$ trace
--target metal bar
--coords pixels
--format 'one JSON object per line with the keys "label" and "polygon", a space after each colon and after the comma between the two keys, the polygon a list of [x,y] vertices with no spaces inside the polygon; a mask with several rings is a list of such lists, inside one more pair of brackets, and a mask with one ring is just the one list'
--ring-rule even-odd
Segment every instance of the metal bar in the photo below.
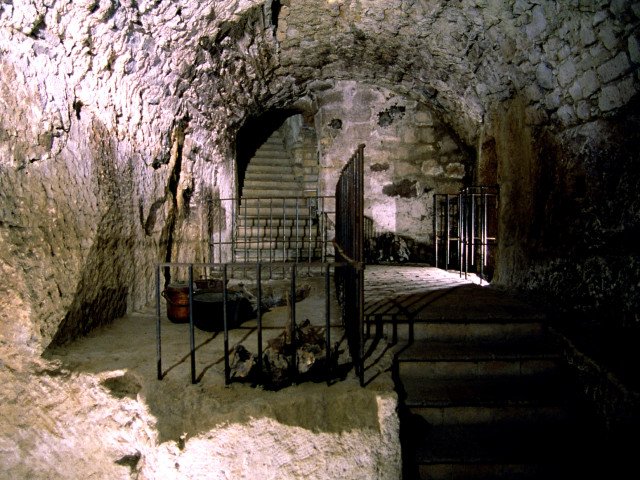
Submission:
{"label": "metal bar", "polygon": [[[247,219],[247,203],[245,199],[244,206],[244,221],[243,223],[244,237],[243,241],[244,259],[245,264],[248,260],[247,255],[248,255],[247,248],[247,230],[248,226]],[[247,271],[243,271],[244,274]]]}
{"label": "metal bar", "polygon": [[299,260],[300,255],[299,232],[299,200],[297,196],[295,199],[295,217],[296,215],[295,222],[296,235],[295,252],[295,261],[298,262]]}
{"label": "metal bar", "polygon": [[223,224],[222,213],[224,210],[222,207],[222,201],[220,201],[218,212],[218,216],[219,220],[218,225],[218,261],[222,263],[222,238]]}
{"label": "metal bar", "polygon": [[358,212],[356,241],[358,250],[357,253],[357,261],[361,263],[358,272],[358,313],[360,352],[361,367],[360,378],[360,384],[364,387],[364,262],[363,254],[364,250],[363,237],[364,215],[364,144],[360,144],[358,148],[357,181]]}
{"label": "metal bar", "polygon": [[[286,231],[287,233],[286,220],[287,215],[286,213],[285,198],[282,198],[283,220],[283,261],[287,261],[287,244]],[[285,276],[285,269],[283,265],[283,279]]]}
{"label": "metal bar", "polygon": [[[235,260],[235,252],[237,240],[236,235],[237,235],[238,223],[236,217],[236,201],[234,198],[231,202],[231,220],[232,226],[230,234],[231,236],[231,259]],[[222,264],[222,257],[218,261]]]}
{"label": "metal bar", "polygon": [[434,242],[434,251],[435,267],[438,268],[438,244],[439,240],[438,229],[438,224],[437,219],[438,215],[437,200],[437,194],[433,194],[433,220]]}
{"label": "metal bar", "polygon": [[330,313],[330,265],[327,263],[325,274],[325,324],[326,360],[326,372],[327,382],[329,382],[332,374],[331,343],[331,335],[330,328],[331,330]]}
{"label": "metal bar", "polygon": [[485,239],[486,234],[485,230],[486,214],[486,195],[484,192],[484,187],[481,187],[481,195],[480,200],[481,200],[480,231],[480,240],[481,244],[480,253],[480,284],[482,284],[483,279],[484,275],[485,253],[485,248],[486,244]]}
{"label": "metal bar", "polygon": [[450,259],[450,204],[449,199],[450,195],[446,193],[445,202],[445,247],[446,252],[445,257],[445,270],[449,269]]}
{"label": "metal bar", "polygon": [[156,290],[156,353],[157,375],[157,380],[162,380],[163,377],[162,372],[161,347],[161,317],[160,294],[160,268],[159,264],[156,268],[155,276],[156,286],[155,284]]}
{"label": "metal bar", "polygon": [[290,340],[292,353],[291,370],[292,378],[296,378],[297,374],[297,359],[296,330],[296,265],[294,262],[291,267],[291,283],[290,300],[291,336]]}
{"label": "metal bar", "polygon": [[261,262],[261,236],[262,238],[261,229],[262,227],[261,222],[260,207],[261,203],[261,199],[259,197],[257,200],[257,215],[256,236],[257,252],[256,256],[257,262]]}
{"label": "metal bar", "polygon": [[[271,265],[274,259],[274,250],[276,246],[273,239],[273,198],[270,198],[269,205],[269,261]],[[270,264],[269,271],[269,278],[272,279],[272,267]]]}
{"label": "metal bar", "polygon": [[[312,250],[311,240],[312,236],[312,206],[307,199],[308,205],[308,217],[307,221],[308,227],[308,236],[307,240],[308,248],[308,254],[307,263],[311,262]],[[310,270],[308,267],[307,272],[308,276],[310,274]],[[304,235],[303,237],[303,247],[304,245]]]}
{"label": "metal bar", "polygon": [[459,277],[463,276],[462,275],[463,265],[463,259],[464,253],[463,254],[464,245],[463,247],[464,230],[463,211],[462,194],[457,194],[458,208],[458,250],[459,272]]}
{"label": "metal bar", "polygon": [[191,383],[193,384],[197,383],[196,375],[195,344],[195,338],[193,316],[193,263],[189,267],[189,329],[190,349],[191,371]]}
{"label": "metal bar", "polygon": [[227,287],[228,273],[228,266],[225,262],[223,266],[223,311],[224,333],[224,358],[225,380],[225,385],[230,385],[230,369],[229,346],[228,301],[227,295],[228,295]]}
{"label": "metal bar", "polygon": [[258,262],[256,267],[257,269],[256,273],[257,283],[257,311],[258,345],[258,371],[259,376],[262,376],[263,370],[263,348],[262,315],[261,302],[262,304],[262,295],[261,272],[261,264],[262,263]]}
{"label": "metal bar", "polygon": [[[319,225],[321,240],[321,244],[322,248],[321,253],[321,261],[324,262],[326,261],[327,252],[326,235],[326,219],[325,204],[324,197],[320,197],[319,211],[320,212],[319,217]],[[320,208],[321,204],[322,208]]]}
{"label": "metal bar", "polygon": [[475,196],[472,192],[470,195],[471,206],[470,209],[471,218],[470,223],[471,227],[470,231],[471,235],[470,237],[471,249],[470,253],[471,263],[472,266],[475,265],[475,247],[476,231],[475,233],[476,221],[475,209],[476,207],[475,200]]}

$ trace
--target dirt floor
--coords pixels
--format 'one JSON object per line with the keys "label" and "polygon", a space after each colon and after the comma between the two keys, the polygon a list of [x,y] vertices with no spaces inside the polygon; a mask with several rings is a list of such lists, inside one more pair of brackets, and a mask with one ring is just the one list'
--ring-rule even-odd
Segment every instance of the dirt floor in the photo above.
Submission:
{"label": "dirt floor", "polygon": [[[195,330],[197,384],[192,384],[188,325],[168,322],[162,301],[162,381],[157,380],[156,347],[156,315],[154,306],[128,315],[70,345],[50,350],[42,357],[0,345],[0,459],[3,466],[0,478],[321,478],[396,478],[400,468],[397,403],[390,374],[391,355],[381,346],[368,370],[369,385],[363,389],[352,371],[345,373],[343,381],[305,383],[273,391],[241,383],[224,384],[223,333]],[[321,327],[325,320],[324,278],[301,278],[299,283],[311,285],[311,295],[296,304],[297,322],[307,319]],[[262,317],[264,342],[280,334],[290,317],[286,306],[273,308]],[[229,331],[229,345],[241,343],[251,351],[257,347],[257,323],[254,318]],[[331,297],[332,341],[345,353],[346,345],[338,319],[338,305]],[[270,285],[278,291],[282,282],[273,281]],[[349,361],[346,352],[340,361]]]}

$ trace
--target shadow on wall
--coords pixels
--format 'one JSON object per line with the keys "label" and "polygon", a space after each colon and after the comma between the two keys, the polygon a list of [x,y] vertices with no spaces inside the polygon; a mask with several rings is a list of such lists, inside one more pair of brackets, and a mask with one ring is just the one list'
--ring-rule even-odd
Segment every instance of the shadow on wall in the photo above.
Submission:
{"label": "shadow on wall", "polygon": [[409,237],[390,232],[386,232],[382,234],[367,237],[365,241],[365,262],[371,264],[387,264],[420,263],[431,264],[433,260],[432,246]]}
{"label": "shadow on wall", "polygon": [[59,345],[86,334],[97,327],[109,323],[127,312],[128,283],[133,279],[131,271],[133,264],[135,242],[131,231],[128,226],[134,217],[130,207],[132,203],[128,201],[130,193],[134,191],[132,165],[128,165],[124,173],[116,169],[116,154],[108,130],[95,119],[92,124],[91,149],[94,153],[92,178],[97,192],[98,208],[101,212],[101,217],[94,235],[92,247],[86,257],[73,300],[64,319],[59,326],[50,345]]}

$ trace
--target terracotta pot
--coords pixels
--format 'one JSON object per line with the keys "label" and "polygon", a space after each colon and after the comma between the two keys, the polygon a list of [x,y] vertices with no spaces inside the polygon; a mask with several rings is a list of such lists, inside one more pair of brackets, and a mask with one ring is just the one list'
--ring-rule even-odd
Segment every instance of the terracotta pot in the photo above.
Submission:
{"label": "terracotta pot", "polygon": [[162,292],[162,296],[167,300],[167,317],[174,323],[185,323],[189,322],[189,286],[185,283],[176,283],[174,284],[169,284],[166,289]]}

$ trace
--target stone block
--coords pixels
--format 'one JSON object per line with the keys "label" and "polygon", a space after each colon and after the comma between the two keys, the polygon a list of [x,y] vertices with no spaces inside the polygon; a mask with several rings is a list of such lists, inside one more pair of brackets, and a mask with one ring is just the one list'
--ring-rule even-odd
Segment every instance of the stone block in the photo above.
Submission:
{"label": "stone block", "polygon": [[590,102],[586,101],[580,101],[577,106],[576,111],[576,113],[579,119],[585,121],[589,119],[591,115],[591,107]]}
{"label": "stone block", "polygon": [[558,89],[557,89],[545,96],[545,106],[548,110],[552,110],[556,109],[560,106],[561,98],[560,93]]}
{"label": "stone block", "polygon": [[575,113],[573,107],[569,105],[562,105],[557,111],[557,115],[562,124],[566,126],[572,124],[575,120]]}
{"label": "stone block", "polygon": [[436,140],[436,136],[434,128],[428,127],[424,127],[417,129],[417,135],[420,142],[427,143],[434,143]]}
{"label": "stone block", "polygon": [[607,20],[599,27],[598,32],[598,37],[607,49],[611,50],[615,50],[618,44],[618,37],[617,30],[613,21],[611,20]]}
{"label": "stone block", "polygon": [[582,90],[582,94],[585,98],[590,96],[598,90],[600,86],[595,70],[588,70],[579,78],[579,82],[581,86]]}
{"label": "stone block", "polygon": [[611,0],[610,8],[611,12],[615,15],[619,15],[623,13],[626,8],[628,1],[629,0]]}
{"label": "stone block", "polygon": [[547,20],[545,14],[544,9],[542,5],[536,5],[532,11],[531,22],[525,27],[525,31],[530,41],[536,41],[547,28]]}
{"label": "stone block", "polygon": [[574,101],[575,103],[583,98],[582,87],[578,78],[569,88],[569,93]]}
{"label": "stone block", "polygon": [[425,126],[433,126],[433,117],[431,113],[431,112],[422,110],[424,111],[417,111],[415,115],[415,121],[416,125]]}
{"label": "stone block", "polygon": [[633,79],[630,77],[615,84],[603,87],[598,98],[598,106],[603,113],[625,105],[633,96],[636,92]]}
{"label": "stone block", "polygon": [[557,78],[560,85],[565,87],[571,83],[574,79],[576,75],[576,68],[573,59],[569,58],[561,64],[558,68]]}
{"label": "stone block", "polygon": [[632,62],[636,64],[640,64],[640,36],[637,32],[630,35],[628,39],[628,46],[629,56]]}
{"label": "stone block", "polygon": [[596,36],[592,26],[589,22],[583,20],[581,23],[580,34],[580,38],[582,46],[588,46],[592,44],[596,41]]}
{"label": "stone block", "polygon": [[415,143],[417,140],[416,132],[412,129],[408,129],[403,132],[403,141],[407,143]]}
{"label": "stone block", "polygon": [[549,90],[555,88],[556,82],[554,75],[551,69],[548,65],[544,63],[540,63],[536,69],[536,79],[539,85],[543,88]]}
{"label": "stone block", "polygon": [[458,150],[458,146],[449,135],[442,137],[438,143],[439,149],[440,154],[447,154]]}
{"label": "stone block", "polygon": [[444,174],[444,169],[435,159],[431,159],[423,162],[421,169],[423,174],[427,176],[440,176]]}
{"label": "stone block", "polygon": [[394,175],[401,178],[404,177],[413,177],[417,176],[420,172],[420,168],[416,165],[410,162],[406,161],[397,161],[394,165]]}
{"label": "stone block", "polygon": [[621,52],[610,60],[598,67],[597,72],[599,77],[603,83],[607,83],[620,77],[626,73],[631,66],[625,52]]}
{"label": "stone block", "polygon": [[462,179],[465,174],[465,168],[463,164],[459,163],[453,163],[446,166],[445,170],[445,174],[448,178],[455,179]]}

